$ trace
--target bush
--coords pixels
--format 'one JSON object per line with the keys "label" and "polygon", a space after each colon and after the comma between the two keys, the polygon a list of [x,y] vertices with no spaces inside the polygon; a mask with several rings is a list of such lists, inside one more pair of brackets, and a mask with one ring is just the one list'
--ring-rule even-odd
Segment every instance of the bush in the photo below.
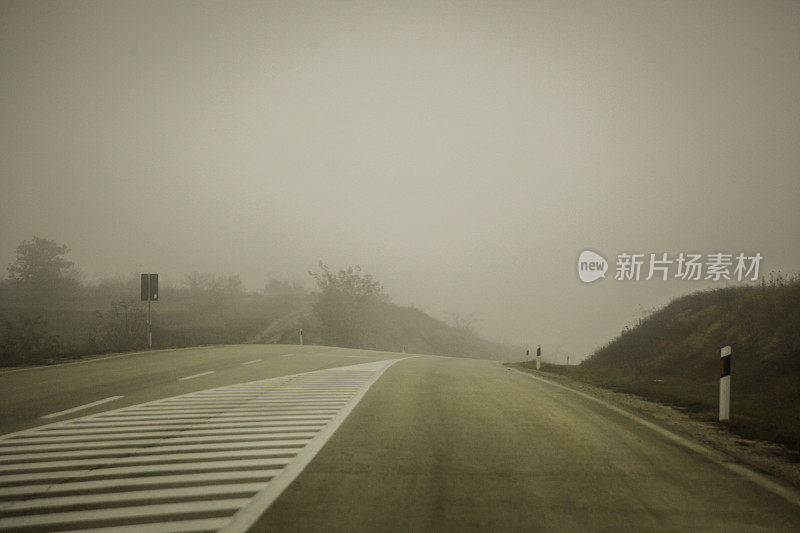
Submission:
{"label": "bush", "polygon": [[126,351],[138,349],[145,347],[147,343],[147,321],[145,311],[140,303],[129,299],[123,299],[113,304],[105,314],[98,312],[102,322],[101,331],[98,336],[105,349],[113,351]]}
{"label": "bush", "polygon": [[61,351],[62,347],[57,337],[47,334],[47,321],[40,315],[34,316],[18,316],[15,320],[3,319],[0,335],[0,363],[5,365],[36,364],[44,362],[49,358],[55,356]]}

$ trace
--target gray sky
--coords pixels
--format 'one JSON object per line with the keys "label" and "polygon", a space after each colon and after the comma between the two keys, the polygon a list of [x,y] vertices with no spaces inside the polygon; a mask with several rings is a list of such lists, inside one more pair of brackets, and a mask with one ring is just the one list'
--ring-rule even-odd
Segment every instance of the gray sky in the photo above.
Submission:
{"label": "gray sky", "polygon": [[[154,270],[174,284],[192,270],[239,275],[250,290],[260,288],[270,276],[304,280],[320,259],[335,268],[358,264],[378,278],[398,304],[414,305],[442,319],[451,314],[478,316],[478,332],[493,339],[544,344],[545,352],[581,358],[618,333],[625,323],[681,294],[721,283],[681,281],[615,281],[612,264],[619,252],[761,252],[763,273],[800,271],[800,2],[741,2],[404,2],[219,2],[0,2],[0,264],[13,262],[15,245],[36,235],[64,243],[90,280]],[[588,285],[577,280],[576,257],[586,247],[600,252],[612,263],[608,278]]]}

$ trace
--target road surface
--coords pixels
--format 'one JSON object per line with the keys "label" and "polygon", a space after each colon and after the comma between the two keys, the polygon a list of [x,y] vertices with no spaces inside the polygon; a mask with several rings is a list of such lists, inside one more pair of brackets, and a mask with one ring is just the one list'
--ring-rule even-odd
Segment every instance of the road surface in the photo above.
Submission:
{"label": "road surface", "polygon": [[0,420],[4,433],[26,430],[0,439],[0,529],[28,531],[122,527],[119,531],[485,531],[800,531],[800,499],[794,490],[776,491],[718,459],[604,405],[559,386],[512,371],[492,361],[309,347],[273,346],[234,346],[131,355],[67,366],[0,374],[4,407]]}

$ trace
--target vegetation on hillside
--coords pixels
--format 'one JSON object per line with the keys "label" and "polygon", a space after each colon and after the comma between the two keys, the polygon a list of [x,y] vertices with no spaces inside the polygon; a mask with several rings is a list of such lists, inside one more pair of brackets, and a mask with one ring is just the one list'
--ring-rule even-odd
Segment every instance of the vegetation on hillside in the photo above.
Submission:
{"label": "vegetation on hillside", "polygon": [[351,267],[335,272],[320,261],[320,272],[308,272],[316,282],[318,290],[309,295],[310,311],[289,316],[270,326],[262,335],[262,341],[295,342],[298,329],[303,329],[306,341],[315,344],[401,352],[495,359],[511,359],[518,349],[481,339],[471,328],[460,324],[452,326],[434,318],[413,307],[403,307],[393,304],[381,285],[368,274],[362,274],[359,267]]}
{"label": "vegetation on hillside", "polygon": [[728,344],[732,347],[731,400],[731,429],[741,434],[785,443],[800,450],[800,277],[775,276],[758,286],[732,287],[694,293],[678,299],[644,319],[635,327],[627,328],[616,338],[598,350],[578,367],[547,366],[548,369],[612,388],[675,404],[708,419],[714,419],[718,408],[720,349]]}
{"label": "vegetation on hillside", "polygon": [[[512,349],[482,340],[466,328],[452,327],[413,308],[403,308],[393,305],[378,282],[355,266],[336,272],[320,262],[320,272],[310,272],[319,290],[310,293],[300,284],[271,279],[260,291],[246,291],[238,277],[196,272],[188,275],[177,285],[161,284],[158,302],[152,304],[154,348],[253,342],[297,343],[302,327],[306,344],[477,357],[504,358]],[[36,237],[17,246],[17,260],[8,268],[9,276],[0,282],[0,365],[41,364],[86,355],[146,348],[147,333],[146,303],[140,301],[140,276],[85,283],[79,269],[66,258],[68,248],[53,241]]]}

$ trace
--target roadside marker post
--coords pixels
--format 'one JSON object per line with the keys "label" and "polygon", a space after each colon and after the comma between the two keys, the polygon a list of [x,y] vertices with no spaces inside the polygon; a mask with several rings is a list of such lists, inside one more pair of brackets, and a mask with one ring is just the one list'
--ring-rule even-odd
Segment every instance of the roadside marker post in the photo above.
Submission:
{"label": "roadside marker post", "polygon": [[537,346],[536,357],[536,369],[539,370],[541,365],[541,345]]}
{"label": "roadside marker post", "polygon": [[299,331],[299,342],[301,346],[304,344],[303,337],[303,331],[301,328]]}
{"label": "roadside marker post", "polygon": [[731,346],[724,346],[720,352],[720,385],[719,408],[719,421],[729,421],[730,417],[730,384],[731,362]]}

